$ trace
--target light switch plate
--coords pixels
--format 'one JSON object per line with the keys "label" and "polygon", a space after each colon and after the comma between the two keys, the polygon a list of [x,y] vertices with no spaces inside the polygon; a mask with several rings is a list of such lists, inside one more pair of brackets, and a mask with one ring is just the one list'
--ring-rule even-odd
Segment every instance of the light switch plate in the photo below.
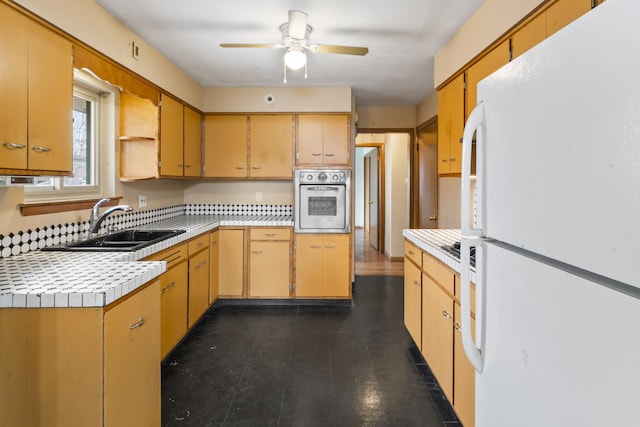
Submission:
{"label": "light switch plate", "polygon": [[139,208],[143,208],[147,206],[147,196],[144,194],[139,194],[139,198],[138,205]]}

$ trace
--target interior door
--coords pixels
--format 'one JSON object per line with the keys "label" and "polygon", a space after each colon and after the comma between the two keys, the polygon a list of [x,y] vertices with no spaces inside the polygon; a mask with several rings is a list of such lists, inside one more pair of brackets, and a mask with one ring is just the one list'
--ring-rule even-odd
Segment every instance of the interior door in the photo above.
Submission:
{"label": "interior door", "polygon": [[363,209],[364,213],[364,231],[368,234],[370,229],[369,224],[369,214],[368,203],[370,199],[369,191],[370,185],[369,185],[371,157],[363,157],[364,162],[363,175],[364,181],[363,185],[364,195]]}
{"label": "interior door", "polygon": [[437,228],[438,224],[437,219],[438,205],[437,207],[438,193],[438,175],[437,171],[438,163],[438,141],[437,139],[438,127],[437,121],[434,121],[423,128],[419,130],[417,142],[418,146],[417,156],[418,158],[418,180],[417,191],[418,221],[417,228],[426,229]]}
{"label": "interior door", "polygon": [[378,233],[379,229],[378,220],[379,205],[378,176],[378,150],[377,148],[370,151],[365,157],[365,163],[369,165],[368,170],[368,176],[367,180],[369,185],[367,190],[369,197],[366,208],[364,209],[368,211],[369,225],[369,241],[371,246],[378,250],[379,248],[379,238]]}

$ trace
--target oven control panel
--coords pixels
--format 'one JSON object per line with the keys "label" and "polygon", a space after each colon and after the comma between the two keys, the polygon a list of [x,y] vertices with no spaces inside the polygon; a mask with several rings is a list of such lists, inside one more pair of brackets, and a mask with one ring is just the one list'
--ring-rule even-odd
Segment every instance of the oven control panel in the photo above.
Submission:
{"label": "oven control panel", "polygon": [[300,171],[300,183],[309,184],[327,184],[331,183],[338,184],[345,184],[348,179],[349,171],[331,170],[309,170],[307,171]]}

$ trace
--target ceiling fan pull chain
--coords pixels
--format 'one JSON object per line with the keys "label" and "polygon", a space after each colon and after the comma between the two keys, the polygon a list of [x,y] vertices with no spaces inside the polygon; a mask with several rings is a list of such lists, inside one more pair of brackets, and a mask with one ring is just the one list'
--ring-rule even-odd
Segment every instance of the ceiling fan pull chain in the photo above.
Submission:
{"label": "ceiling fan pull chain", "polygon": [[287,67],[285,62],[283,60],[284,76],[284,84],[287,84]]}
{"label": "ceiling fan pull chain", "polygon": [[308,62],[305,62],[305,70],[304,77],[306,81],[307,78],[307,68]]}

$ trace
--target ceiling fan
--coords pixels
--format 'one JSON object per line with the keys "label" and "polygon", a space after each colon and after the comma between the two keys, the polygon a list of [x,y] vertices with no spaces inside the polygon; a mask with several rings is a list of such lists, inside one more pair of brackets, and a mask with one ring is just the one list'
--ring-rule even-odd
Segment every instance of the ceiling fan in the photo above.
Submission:
{"label": "ceiling fan", "polygon": [[267,48],[276,49],[287,48],[287,52],[284,56],[284,83],[287,83],[286,75],[288,68],[292,70],[297,70],[303,67],[305,68],[305,80],[307,77],[307,60],[305,51],[308,50],[315,53],[324,53],[354,55],[363,56],[369,52],[367,47],[344,46],[334,45],[310,44],[309,37],[313,29],[307,23],[308,15],[302,11],[296,10],[289,10],[289,20],[278,28],[282,35],[282,43],[221,43],[220,46],[224,48]]}

